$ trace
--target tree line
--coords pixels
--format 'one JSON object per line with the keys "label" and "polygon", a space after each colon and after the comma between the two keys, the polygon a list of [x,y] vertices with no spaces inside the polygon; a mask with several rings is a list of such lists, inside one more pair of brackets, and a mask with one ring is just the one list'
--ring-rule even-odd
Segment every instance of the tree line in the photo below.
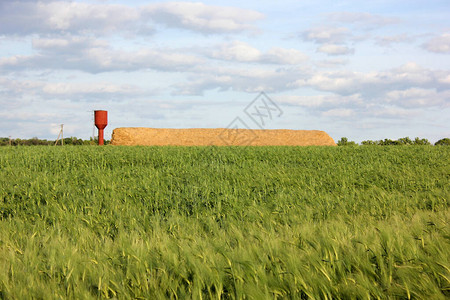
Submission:
{"label": "tree line", "polygon": [[[74,137],[68,137],[63,139],[63,144],[60,139],[56,144],[56,140],[39,139],[36,137],[29,139],[13,139],[2,137],[4,138],[0,138],[0,146],[17,146],[52,145],[62,145],[60,144],[69,145],[98,145],[98,138],[90,138],[89,140],[85,140]],[[417,137],[413,140],[408,137],[404,137],[396,140],[387,139],[381,140],[366,140],[361,142],[361,145],[376,145],[380,146],[393,145],[432,145],[427,139]],[[349,141],[347,137],[342,137],[337,143],[338,146],[354,146],[359,145],[353,141]],[[450,145],[450,138],[444,138],[437,141],[434,145]],[[111,142],[109,140],[105,140],[105,146]]]}
{"label": "tree line", "polygon": [[[13,139],[2,137],[0,139],[0,146],[25,146],[46,145],[51,146],[56,144],[57,146],[66,145],[98,145],[98,138],[91,138],[88,140],[84,140],[79,138],[73,137],[68,137],[58,141],[54,140],[39,139],[36,137],[29,139],[19,139],[21,138]],[[110,140],[105,140],[105,145],[109,144]]]}
{"label": "tree line", "polygon": [[[417,137],[413,140],[408,137],[403,137],[405,138],[400,138],[396,140],[387,139],[381,140],[366,140],[361,142],[361,145],[376,145],[380,146],[395,145],[431,145],[428,139]],[[337,143],[338,146],[354,146],[359,145],[353,141],[349,141],[347,137],[342,137]],[[439,140],[434,144],[435,146],[444,145],[450,145],[450,138],[444,138]]]}

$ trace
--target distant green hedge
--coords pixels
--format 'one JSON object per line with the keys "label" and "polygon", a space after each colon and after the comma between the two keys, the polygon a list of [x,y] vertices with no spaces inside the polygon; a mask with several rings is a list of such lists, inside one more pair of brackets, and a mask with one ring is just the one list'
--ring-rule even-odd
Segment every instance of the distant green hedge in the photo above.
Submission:
{"label": "distant green hedge", "polygon": [[[36,137],[29,139],[13,139],[2,137],[0,140],[0,146],[32,146],[41,145],[39,146],[46,145],[55,145],[56,140],[39,139]],[[89,140],[85,140],[74,137],[67,137],[69,138],[64,138],[63,143],[65,145],[95,145],[98,143],[98,139],[90,138]],[[105,140],[105,146],[111,142],[109,140]],[[61,145],[61,141],[60,139],[56,145]]]}
{"label": "distant green hedge", "polygon": [[[366,140],[361,142],[361,145],[379,145],[383,146],[390,145],[432,145],[427,139],[417,137],[413,140],[407,137],[396,140],[387,139],[381,140]],[[0,140],[0,146],[24,146],[47,145],[55,145],[56,140],[39,139],[35,137],[30,139],[10,139],[3,136]],[[99,142],[97,138],[93,139],[85,140],[74,137],[64,138],[64,145],[95,145]],[[342,137],[337,143],[338,146],[354,146],[359,145],[353,141],[349,141],[347,137]],[[434,145],[450,145],[450,138],[444,138],[437,141]],[[105,146],[111,142],[109,140],[105,140]],[[61,145],[61,141],[58,141],[58,145]]]}
{"label": "distant green hedge", "polygon": [[[381,140],[366,140],[361,142],[361,145],[377,145],[381,146],[394,145],[431,145],[428,139],[416,137],[413,141],[408,137],[403,137],[405,138],[400,138],[396,140],[387,139]],[[347,137],[342,137],[337,143],[338,146],[354,146],[359,145],[353,141],[349,141]],[[433,145],[450,145],[450,138],[442,138]]]}

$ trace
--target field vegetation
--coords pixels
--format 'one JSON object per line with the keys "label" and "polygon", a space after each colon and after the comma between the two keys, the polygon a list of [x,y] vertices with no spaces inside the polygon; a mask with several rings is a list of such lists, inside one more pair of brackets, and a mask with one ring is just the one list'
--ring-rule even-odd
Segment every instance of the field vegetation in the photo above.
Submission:
{"label": "field vegetation", "polygon": [[450,297],[450,147],[417,146],[401,147],[135,147],[105,146],[53,147],[38,146],[34,147],[0,147],[0,299],[114,298],[177,299],[269,299],[280,298],[303,299],[445,299]]}

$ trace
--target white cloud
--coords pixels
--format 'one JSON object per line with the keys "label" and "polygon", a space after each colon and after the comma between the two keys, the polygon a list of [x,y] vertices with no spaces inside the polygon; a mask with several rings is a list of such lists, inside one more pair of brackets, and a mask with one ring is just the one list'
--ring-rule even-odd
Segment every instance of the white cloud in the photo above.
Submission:
{"label": "white cloud", "polygon": [[33,47],[41,52],[33,55],[24,55],[0,58],[0,70],[8,71],[31,70],[78,70],[90,73],[95,73],[115,71],[133,71],[151,69],[162,71],[176,71],[187,70],[205,61],[203,59],[195,55],[183,53],[185,51],[174,49],[166,49],[144,48],[128,51],[112,49],[105,41],[84,37],[70,37],[47,39],[33,39]]}
{"label": "white cloud", "polygon": [[333,94],[328,94],[326,95],[315,95],[311,96],[295,95],[291,95],[276,97],[276,100],[278,103],[310,108],[316,108],[320,109],[327,108],[329,109],[334,107],[351,106],[358,106],[363,104],[363,100],[360,94],[355,94],[348,96],[344,96]]}
{"label": "white cloud", "polygon": [[450,75],[448,71],[447,74],[444,74],[447,72],[442,72],[441,76],[438,78],[438,82],[447,86],[450,86]]}
{"label": "white cloud", "polygon": [[211,49],[209,56],[216,59],[241,62],[253,62],[275,64],[291,64],[293,65],[301,63],[307,60],[308,58],[305,54],[298,50],[294,49],[276,48],[271,48],[266,54],[246,43],[239,41],[234,41],[234,42],[214,47],[218,50]]}
{"label": "white cloud", "polygon": [[352,36],[349,29],[344,27],[320,26],[322,27],[318,27],[312,28],[307,30],[302,33],[302,38],[306,41],[311,41],[320,44],[339,44],[343,43]]}
{"label": "white cloud", "polygon": [[150,4],[140,7],[112,4],[97,4],[69,1],[51,1],[47,2],[39,1],[21,1],[9,2],[1,1],[0,6],[0,34],[28,35],[35,34],[116,34],[120,33],[143,34],[153,33],[152,23],[159,23],[171,27],[181,28],[202,33],[236,33],[244,31],[255,31],[256,27],[252,23],[264,18],[263,14],[254,10],[250,10],[233,7],[207,5],[199,2],[171,2]]}
{"label": "white cloud", "polygon": [[257,49],[251,46],[246,43],[238,41],[234,41],[234,42],[216,47],[218,50],[212,50],[211,57],[224,60],[244,62],[252,62],[260,60],[262,53]]}
{"label": "white cloud", "polygon": [[328,15],[328,19],[334,21],[344,23],[348,23],[355,24],[360,26],[373,27],[378,27],[387,25],[392,24],[400,23],[400,19],[395,17],[388,17],[369,13],[363,12],[336,12]]}
{"label": "white cloud", "polygon": [[421,114],[421,111],[409,108],[405,108],[396,106],[385,105],[387,106],[378,106],[367,111],[365,115],[384,118],[388,117],[389,118],[396,118],[394,119],[413,117]]}
{"label": "white cloud", "polygon": [[397,68],[385,71],[376,71],[367,73],[351,71],[338,71],[318,72],[305,79],[296,80],[297,87],[312,87],[319,90],[332,92],[344,95],[349,95],[359,93],[366,97],[374,97],[390,90],[400,90],[410,87],[425,88],[450,89],[450,85],[446,82],[442,82],[441,78],[446,78],[450,73],[449,71],[442,71],[426,69],[414,63],[408,63]]}
{"label": "white cloud", "polygon": [[389,81],[393,82],[406,83],[409,85],[421,85],[432,84],[440,76],[439,71],[430,70],[423,67],[413,62],[409,62],[397,68],[392,69],[386,72],[380,72],[379,79],[377,80],[383,80],[385,77],[389,83]]}
{"label": "white cloud", "polygon": [[410,88],[412,89],[389,91],[383,95],[375,99],[371,99],[358,94],[346,96],[335,94],[325,94],[309,96],[297,95],[288,95],[273,97],[278,104],[300,107],[315,115],[319,114],[323,117],[348,117],[356,115],[360,118],[368,118],[372,117],[383,118],[407,118],[415,116],[421,113],[424,109],[449,107],[449,101],[450,91],[437,92],[436,90],[429,89]]}
{"label": "white cloud", "polygon": [[135,30],[146,25],[142,23],[138,10],[134,8],[122,5],[104,4],[93,4],[69,1],[35,2],[4,2],[0,3],[0,33],[7,34],[16,34],[27,35],[31,34],[68,33],[91,33],[98,34],[122,32],[126,30]]}
{"label": "white cloud", "polygon": [[415,37],[409,35],[404,33],[400,34],[383,36],[380,36],[375,38],[377,44],[381,46],[389,47],[393,44],[400,43],[410,43],[414,41]]}
{"label": "white cloud", "polygon": [[263,14],[256,11],[233,7],[217,6],[208,5],[198,2],[170,2],[164,3],[149,4],[142,9],[144,15],[159,23],[172,27],[180,28],[207,33],[223,33],[240,32],[248,30],[255,30],[255,26],[249,24],[265,17]]}
{"label": "white cloud", "polygon": [[352,54],[354,53],[354,49],[352,49],[346,46],[331,44],[323,44],[325,45],[321,45],[317,50],[319,52],[325,53],[329,55],[341,55]]}
{"label": "white cloud", "polygon": [[353,109],[342,109],[338,108],[340,109],[333,109],[323,112],[322,115],[328,117],[349,117],[353,115],[355,115],[355,113]]}
{"label": "white cloud", "polygon": [[247,66],[240,67],[228,67],[208,66],[195,70],[196,73],[188,77],[186,82],[180,83],[173,86],[176,90],[176,94],[189,95],[201,95],[204,91],[218,89],[222,91],[230,90],[248,92],[259,92],[264,91],[268,92],[295,89],[294,83],[296,79],[305,77],[307,72],[301,66],[278,68],[267,68],[259,66]]}
{"label": "white cloud", "polygon": [[195,55],[184,53],[182,51],[169,49],[151,49],[145,48],[134,52],[122,52],[112,53],[117,55],[110,60],[114,63],[115,57],[118,61],[118,68],[123,65],[130,70],[150,69],[154,69],[162,71],[188,71],[192,68],[206,62],[202,59]]}
{"label": "white cloud", "polygon": [[47,82],[35,80],[13,80],[4,78],[0,78],[0,92],[2,90],[4,95],[14,96],[17,101],[25,96],[31,95],[39,97],[60,97],[64,99],[68,99],[77,100],[85,98],[101,98],[106,97],[110,99],[111,97],[118,98],[140,95],[144,93],[142,89],[134,85],[128,84],[114,84],[106,82],[78,83],[56,82]]}
{"label": "white cloud", "polygon": [[12,114],[7,112],[4,112],[0,113],[0,118],[4,120],[11,120],[22,121],[35,120],[39,122],[45,122],[50,120],[55,117],[55,115],[51,113],[39,112],[40,113],[32,112],[24,112],[16,114]]}
{"label": "white cloud", "polygon": [[311,76],[310,78],[306,79],[301,79],[296,82],[299,87],[308,86],[313,87],[319,90],[326,91],[336,92],[342,94],[352,94],[356,92],[356,87],[355,86],[357,78],[353,72],[345,71],[340,71],[338,72],[320,72]]}
{"label": "white cloud", "polygon": [[435,37],[431,39],[423,45],[423,48],[431,52],[446,54],[450,54],[450,33],[445,33],[437,37]]}
{"label": "white cloud", "polygon": [[47,83],[43,84],[41,88],[43,93],[50,95],[66,95],[66,96],[79,94],[83,95],[90,94],[114,94],[116,95],[121,94],[125,94],[129,95],[136,94],[140,91],[136,86],[128,85],[119,85],[101,82],[96,83],[84,83],[80,84],[68,83]]}
{"label": "white cloud", "polygon": [[289,49],[276,47],[271,49],[263,56],[262,61],[264,62],[265,61],[273,63],[284,64],[299,64],[305,62],[308,58],[308,56],[302,52],[298,50],[294,49]]}
{"label": "white cloud", "polygon": [[19,55],[14,55],[16,56],[8,57],[1,57],[0,60],[0,68],[3,66],[15,66],[20,64],[23,60],[27,58],[27,56]]}
{"label": "white cloud", "polygon": [[439,92],[435,89],[413,88],[402,90],[395,90],[391,91],[386,94],[388,102],[392,102],[406,107],[426,107],[437,106],[450,105],[450,90]]}
{"label": "white cloud", "polygon": [[104,40],[95,39],[90,37],[78,36],[64,36],[66,37],[48,38],[36,38],[32,39],[32,45],[34,49],[48,51],[55,53],[59,53],[64,52],[64,53],[71,52],[79,53],[83,50],[88,48],[99,47],[104,48],[108,47],[108,43]]}
{"label": "white cloud", "polygon": [[92,73],[96,73],[116,71],[136,71],[149,69],[168,72],[169,71],[194,72],[202,69],[204,64],[213,65],[218,63],[207,59],[246,63],[290,65],[296,65],[306,61],[308,57],[302,52],[295,49],[273,48],[264,53],[246,43],[238,41],[217,46],[213,48],[202,48],[178,49],[149,47],[137,49],[123,50],[113,49],[107,41],[90,37],[70,36],[53,38],[34,38],[32,42],[33,48],[38,53],[30,55],[17,55],[9,57],[0,57],[0,68],[4,73],[29,70],[77,70]]}
{"label": "white cloud", "polygon": [[329,69],[332,68],[340,67],[349,63],[349,61],[348,59],[344,59],[341,58],[337,59],[328,59],[315,62],[315,64],[317,67]]}
{"label": "white cloud", "polygon": [[[218,89],[222,91],[228,90],[250,92],[260,91],[277,92],[306,88],[318,91],[332,93],[332,96],[306,96],[289,100],[293,106],[296,100],[298,106],[316,107],[318,103],[327,103],[328,108],[333,103],[359,105],[363,103],[362,99],[367,103],[394,103],[399,106],[406,107],[420,107],[425,103],[430,106],[443,106],[449,101],[445,99],[446,91],[450,90],[450,72],[424,68],[414,63],[408,63],[396,68],[383,71],[359,72],[346,70],[328,71],[319,71],[302,65],[271,70],[259,66],[253,67],[221,67],[214,65],[194,68],[185,82],[178,83],[172,86],[178,94],[200,95],[207,90]],[[396,101],[393,100],[394,93],[388,95],[388,92],[409,90],[414,89],[410,91],[429,90],[441,91],[437,94],[428,93],[414,99],[410,98]],[[438,100],[432,100],[439,95]]]}

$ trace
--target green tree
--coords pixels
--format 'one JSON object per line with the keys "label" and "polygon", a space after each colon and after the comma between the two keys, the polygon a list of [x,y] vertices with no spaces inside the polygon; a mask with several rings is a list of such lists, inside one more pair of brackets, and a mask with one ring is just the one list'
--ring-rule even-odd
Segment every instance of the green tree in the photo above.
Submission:
{"label": "green tree", "polygon": [[361,144],[364,145],[380,145],[380,141],[366,140],[364,141],[362,141]]}
{"label": "green tree", "polygon": [[440,145],[445,146],[443,145],[450,146],[450,138],[444,138],[439,140],[433,145]]}
{"label": "green tree", "polygon": [[399,144],[406,145],[413,145],[414,142],[408,137],[406,137],[402,138],[399,139],[397,140],[401,143]]}
{"label": "green tree", "polygon": [[353,141],[348,141],[348,138],[344,137],[342,137],[337,143],[338,146],[354,146],[357,144]]}
{"label": "green tree", "polygon": [[414,145],[431,145],[431,143],[426,139],[425,138],[421,139],[418,137],[416,137],[414,141]]}

